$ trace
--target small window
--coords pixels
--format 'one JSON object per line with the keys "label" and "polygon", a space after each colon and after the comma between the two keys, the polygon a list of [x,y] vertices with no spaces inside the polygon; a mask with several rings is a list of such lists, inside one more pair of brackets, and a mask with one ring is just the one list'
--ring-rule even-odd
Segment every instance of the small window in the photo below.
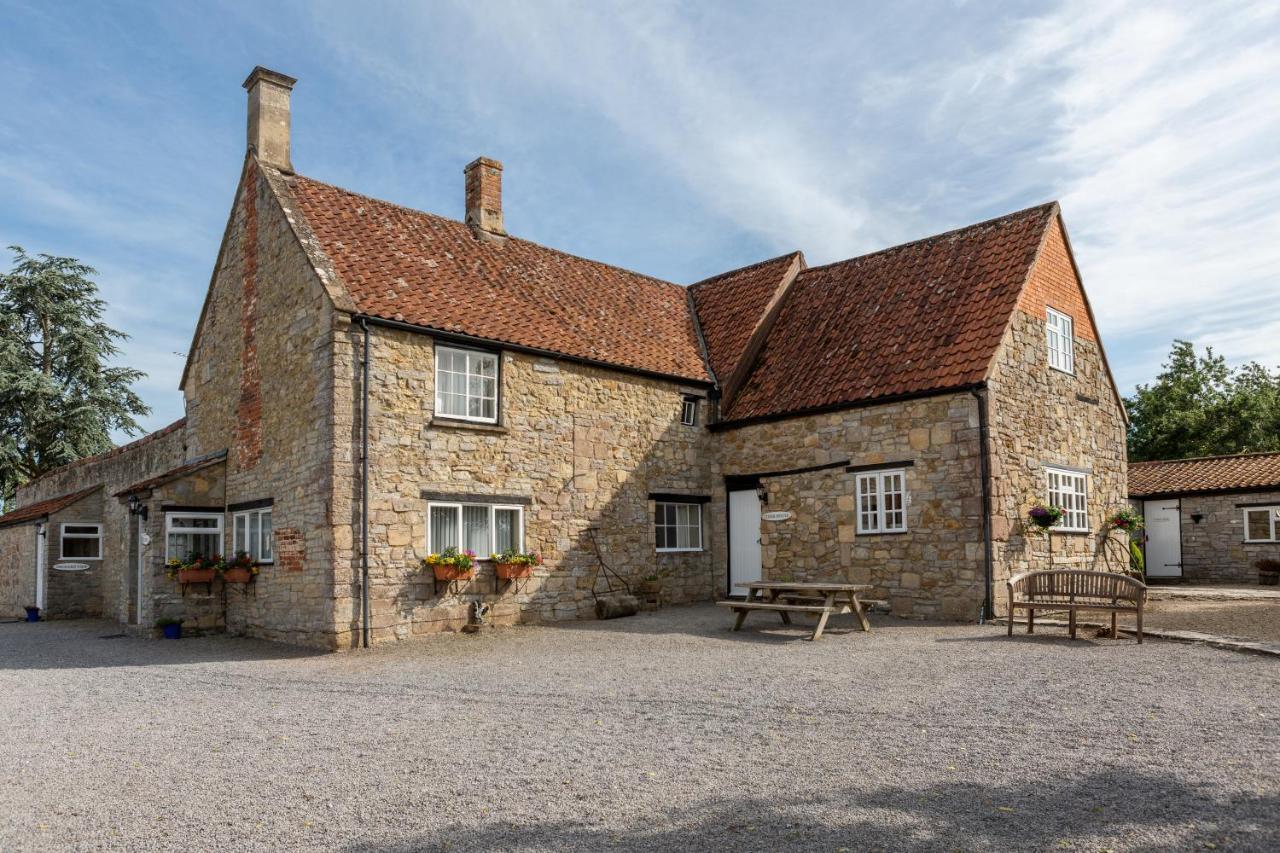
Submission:
{"label": "small window", "polygon": [[233,553],[247,552],[254,561],[261,563],[273,563],[273,535],[272,508],[267,508],[238,512],[233,515]]}
{"label": "small window", "polygon": [[891,533],[907,531],[905,512],[906,497],[905,470],[897,469],[859,474],[856,480],[858,502],[857,533]]}
{"label": "small window", "polygon": [[1087,505],[1086,475],[1082,473],[1047,467],[1047,499],[1049,504],[1063,510],[1063,517],[1056,527],[1061,530],[1076,532],[1089,532]]}
{"label": "small window", "polygon": [[496,424],[498,399],[498,355],[493,353],[444,347],[436,347],[436,378],[435,415],[441,417]]}
{"label": "small window", "polygon": [[1269,506],[1271,507],[1244,508],[1245,542],[1273,542],[1280,541],[1280,506]]}
{"label": "small window", "polygon": [[60,559],[97,560],[101,559],[101,525],[86,523],[64,523],[61,527],[61,544]]}
{"label": "small window", "polygon": [[1051,368],[1070,374],[1074,374],[1073,321],[1071,317],[1047,307],[1046,335],[1049,363]]}
{"label": "small window", "polygon": [[224,516],[220,513],[168,513],[166,517],[166,560],[173,559],[185,560],[194,554],[206,558],[223,555],[223,526]]}
{"label": "small window", "polygon": [[514,550],[523,551],[523,508],[518,506],[451,503],[430,503],[428,507],[428,535],[427,548],[429,553],[440,553],[451,547],[462,551],[471,550],[479,559],[488,559],[491,554]]}
{"label": "small window", "polygon": [[681,424],[689,426],[696,426],[697,422],[698,402],[696,398],[685,397],[682,402],[681,415]]}
{"label": "small window", "polygon": [[701,505],[696,503],[656,502],[655,507],[655,539],[657,552],[696,551],[702,550]]}

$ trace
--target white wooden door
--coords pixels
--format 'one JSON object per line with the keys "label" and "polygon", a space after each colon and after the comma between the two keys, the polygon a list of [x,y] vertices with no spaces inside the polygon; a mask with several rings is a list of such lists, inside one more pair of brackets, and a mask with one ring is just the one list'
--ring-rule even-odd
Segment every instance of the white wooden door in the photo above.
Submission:
{"label": "white wooden door", "polygon": [[755,581],[762,579],[761,554],[761,511],[759,495],[754,488],[728,492],[729,560],[729,595],[744,595],[747,591],[735,585]]}
{"label": "white wooden door", "polygon": [[42,611],[46,608],[46,597],[47,581],[45,524],[37,524],[35,528],[36,542],[36,575],[35,606]]}
{"label": "white wooden door", "polygon": [[1146,551],[1146,573],[1149,578],[1178,578],[1182,576],[1182,561],[1180,527],[1180,500],[1145,500],[1143,509],[1147,536]]}

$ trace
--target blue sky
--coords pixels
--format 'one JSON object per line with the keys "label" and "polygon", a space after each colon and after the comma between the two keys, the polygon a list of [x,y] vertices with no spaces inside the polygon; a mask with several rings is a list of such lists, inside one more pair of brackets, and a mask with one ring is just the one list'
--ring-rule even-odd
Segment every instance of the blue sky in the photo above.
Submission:
{"label": "blue sky", "polygon": [[480,153],[503,160],[506,225],[518,236],[683,283],[798,247],[817,264],[946,230],[1054,198],[1059,199],[1122,393],[1153,377],[1175,336],[1212,346],[1232,360],[1280,363],[1280,7],[1260,3],[791,3],[549,2],[65,3],[0,1],[0,244],[77,257],[97,268],[111,323],[132,335],[121,360],[149,372],[139,389],[154,411],[144,424],[155,429],[182,414],[178,380],[232,196],[244,148],[244,76],[258,63],[300,78],[293,99],[293,162],[303,174],[403,204],[461,218],[463,166]]}

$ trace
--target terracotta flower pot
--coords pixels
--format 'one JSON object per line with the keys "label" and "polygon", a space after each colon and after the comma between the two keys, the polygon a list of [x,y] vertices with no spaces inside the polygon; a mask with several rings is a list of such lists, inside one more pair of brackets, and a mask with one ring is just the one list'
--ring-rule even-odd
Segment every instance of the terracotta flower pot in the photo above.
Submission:
{"label": "terracotta flower pot", "polygon": [[530,577],[533,572],[533,567],[531,564],[497,563],[495,566],[495,572],[498,578],[505,580],[521,579]]}
{"label": "terracotta flower pot", "polygon": [[215,570],[211,568],[201,568],[199,569],[189,568],[178,569],[178,579],[179,583],[209,583],[213,581],[215,574]]}
{"label": "terracotta flower pot", "polygon": [[226,569],[223,574],[223,579],[225,583],[235,583],[244,584],[250,582],[252,578],[252,573],[249,568],[238,567]]}
{"label": "terracotta flower pot", "polygon": [[445,581],[470,580],[474,577],[474,568],[460,568],[455,566],[445,565],[433,565],[433,569],[436,580]]}

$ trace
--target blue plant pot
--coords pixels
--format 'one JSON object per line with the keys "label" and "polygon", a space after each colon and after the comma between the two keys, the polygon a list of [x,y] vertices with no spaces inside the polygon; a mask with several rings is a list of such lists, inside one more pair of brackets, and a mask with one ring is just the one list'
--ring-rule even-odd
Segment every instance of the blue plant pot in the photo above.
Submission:
{"label": "blue plant pot", "polygon": [[163,635],[165,639],[171,639],[176,640],[181,638],[182,634],[182,628],[181,624],[170,624],[162,626]]}
{"label": "blue plant pot", "polygon": [[40,609],[36,607],[26,607],[26,622],[31,623],[40,622]]}

